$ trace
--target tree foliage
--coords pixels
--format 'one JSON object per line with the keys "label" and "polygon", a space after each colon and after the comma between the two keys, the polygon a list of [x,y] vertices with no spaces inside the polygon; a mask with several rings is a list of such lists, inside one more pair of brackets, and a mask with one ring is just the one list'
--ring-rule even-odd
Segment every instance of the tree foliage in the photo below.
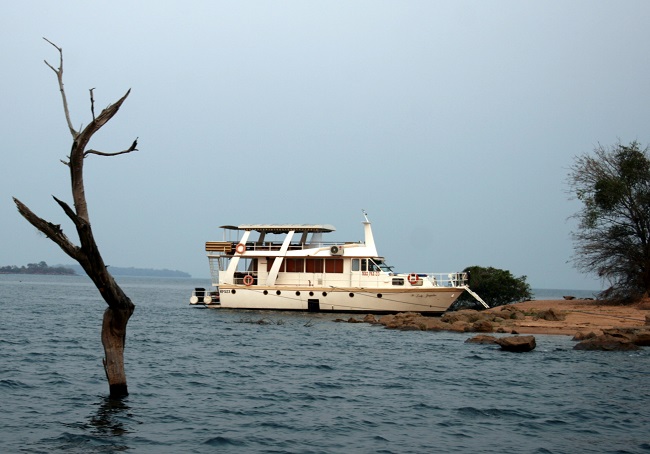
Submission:
{"label": "tree foliage", "polygon": [[[528,300],[532,298],[532,292],[530,287],[526,280],[526,276],[515,277],[510,271],[491,267],[471,266],[463,270],[469,274],[469,287],[475,292],[491,307]],[[466,292],[458,299],[459,306],[465,306],[469,303],[476,300]]]}
{"label": "tree foliage", "polygon": [[573,216],[579,220],[577,231],[573,233],[575,254],[573,260],[576,268],[585,273],[594,273],[610,285],[600,296],[609,299],[632,302],[650,291],[650,159],[647,147],[642,149],[636,140],[628,145],[619,144],[609,147],[597,146],[592,154],[577,156],[568,176],[570,191],[574,198],[582,202],[582,209]]}
{"label": "tree foliage", "polygon": [[0,266],[0,274],[30,274],[53,275],[74,275],[76,274],[74,270],[61,266],[48,266],[46,262],[42,261],[38,263],[28,263],[26,268],[25,266],[19,267],[15,265],[7,266]]}

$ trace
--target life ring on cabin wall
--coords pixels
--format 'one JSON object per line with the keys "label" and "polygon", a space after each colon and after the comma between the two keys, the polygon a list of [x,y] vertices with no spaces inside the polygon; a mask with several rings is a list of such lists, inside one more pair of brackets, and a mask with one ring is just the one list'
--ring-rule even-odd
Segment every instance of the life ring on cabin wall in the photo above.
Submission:
{"label": "life ring on cabin wall", "polygon": [[408,282],[413,285],[419,281],[420,280],[419,276],[415,273],[410,273],[408,276]]}
{"label": "life ring on cabin wall", "polygon": [[235,249],[238,254],[243,254],[246,250],[246,245],[242,243],[239,243],[236,247],[236,249]]}
{"label": "life ring on cabin wall", "polygon": [[243,277],[243,282],[246,286],[250,286],[253,284],[254,280],[253,276],[251,275],[247,275]]}

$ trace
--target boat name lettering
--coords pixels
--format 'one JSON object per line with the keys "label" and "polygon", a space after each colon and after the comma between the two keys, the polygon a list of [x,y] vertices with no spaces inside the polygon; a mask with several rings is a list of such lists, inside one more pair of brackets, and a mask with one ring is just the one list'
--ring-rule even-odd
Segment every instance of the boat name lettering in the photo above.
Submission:
{"label": "boat name lettering", "polygon": [[363,271],[362,274],[364,276],[379,276],[380,274],[380,272],[378,271],[370,271],[372,272]]}
{"label": "boat name lettering", "polygon": [[230,294],[232,292],[229,290],[220,290],[220,294],[222,293],[226,294]]}

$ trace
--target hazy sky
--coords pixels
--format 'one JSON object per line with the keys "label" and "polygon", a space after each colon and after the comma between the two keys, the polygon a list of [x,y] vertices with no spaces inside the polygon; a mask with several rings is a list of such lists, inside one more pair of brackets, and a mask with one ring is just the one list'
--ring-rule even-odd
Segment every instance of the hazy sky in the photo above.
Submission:
{"label": "hazy sky", "polygon": [[95,138],[92,148],[108,152],[123,150],[138,136],[140,152],[113,158],[92,156],[85,161],[86,190],[94,233],[108,265],[180,269],[200,278],[210,275],[203,242],[222,239],[219,225],[246,223],[328,223],[338,227],[332,239],[349,242],[363,239],[362,208],[370,214],[379,252],[400,272],[451,272],[474,264],[507,269],[537,288],[599,289],[599,281],[579,274],[571,265],[573,221],[568,219],[580,206],[567,195],[566,175],[575,155],[591,151],[596,145],[635,141],[650,144],[650,1],[330,1],[49,1],[7,2],[0,16],[2,108],[0,112],[2,159],[0,174],[0,265],[22,265],[43,260],[52,265],[73,261],[20,217],[10,197],[15,196],[44,218],[61,226],[76,241],[75,230],[50,195],[71,202],[68,169],[59,162],[67,157],[71,141],[65,122],[55,76],[42,60],[58,65],[58,52],[41,38],[46,37],[64,48],[64,79],[74,125],[87,124],[90,118],[88,89],[95,87],[96,111],[117,100],[129,87],[133,91],[116,117]]}

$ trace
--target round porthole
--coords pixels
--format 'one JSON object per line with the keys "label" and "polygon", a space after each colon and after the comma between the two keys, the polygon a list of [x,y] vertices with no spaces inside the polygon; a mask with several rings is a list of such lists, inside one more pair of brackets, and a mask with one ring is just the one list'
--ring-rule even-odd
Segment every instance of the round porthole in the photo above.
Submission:
{"label": "round porthole", "polygon": [[296,296],[300,296],[300,291],[297,291],[295,292]]}
{"label": "round porthole", "polygon": [[354,293],[349,293],[349,297],[352,297],[350,298],[354,297]]}
{"label": "round porthole", "polygon": [[309,294],[309,296],[314,296],[314,292],[312,291],[310,291]]}
{"label": "round porthole", "polygon": [[322,292],[322,296],[325,297],[327,296],[327,292]]}
{"label": "round porthole", "polygon": [[235,294],[236,292],[236,291],[234,288],[232,291],[232,294]]}
{"label": "round porthole", "polygon": [[277,290],[276,293],[276,295],[281,295],[281,291],[279,290]]}
{"label": "round porthole", "polygon": [[264,295],[268,295],[268,291],[266,290],[264,290],[263,293]]}
{"label": "round porthole", "polygon": [[378,295],[377,293],[377,298],[382,298],[383,296],[380,292]]}

